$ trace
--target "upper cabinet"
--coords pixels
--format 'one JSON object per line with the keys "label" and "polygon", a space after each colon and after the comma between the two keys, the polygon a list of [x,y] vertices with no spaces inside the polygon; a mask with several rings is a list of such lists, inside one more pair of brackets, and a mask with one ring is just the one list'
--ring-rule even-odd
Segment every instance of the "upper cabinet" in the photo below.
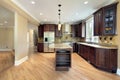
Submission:
{"label": "upper cabinet", "polygon": [[115,35],[116,33],[116,15],[117,3],[115,3],[104,7],[100,9],[94,13],[94,34],[95,36],[106,35]]}
{"label": "upper cabinet", "polygon": [[116,34],[116,10],[117,6],[118,5],[115,4],[111,5],[104,7],[104,19],[103,17],[104,25],[103,23],[104,29],[104,34],[109,35],[109,34],[113,35]]}
{"label": "upper cabinet", "polygon": [[72,25],[71,26],[72,37],[86,37],[84,36],[85,30],[85,26],[83,26],[82,21],[81,23]]}
{"label": "upper cabinet", "polygon": [[55,37],[62,37],[62,26],[60,30],[58,30],[58,26],[56,24],[55,29]]}
{"label": "upper cabinet", "polygon": [[102,35],[103,29],[103,9],[99,9],[98,11],[94,13],[94,35],[97,36]]}
{"label": "upper cabinet", "polygon": [[55,31],[55,24],[44,24],[44,31]]}
{"label": "upper cabinet", "polygon": [[44,31],[43,28],[44,30],[44,25],[39,25],[38,28],[38,35],[39,37],[43,37],[43,33]]}

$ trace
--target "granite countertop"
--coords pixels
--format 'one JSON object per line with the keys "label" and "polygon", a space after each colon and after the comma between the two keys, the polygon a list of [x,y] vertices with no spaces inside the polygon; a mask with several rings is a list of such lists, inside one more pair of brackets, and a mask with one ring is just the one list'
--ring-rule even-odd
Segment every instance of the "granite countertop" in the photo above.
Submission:
{"label": "granite countertop", "polygon": [[82,42],[77,42],[77,44],[80,44],[89,46],[97,48],[112,49],[118,49],[117,45],[111,45],[105,44],[101,44],[97,43],[99,44],[94,43],[90,43]]}
{"label": "granite countertop", "polygon": [[55,48],[60,49],[72,48],[70,45],[62,43],[53,43],[55,44],[51,44],[50,43],[49,48],[54,48],[57,49]]}

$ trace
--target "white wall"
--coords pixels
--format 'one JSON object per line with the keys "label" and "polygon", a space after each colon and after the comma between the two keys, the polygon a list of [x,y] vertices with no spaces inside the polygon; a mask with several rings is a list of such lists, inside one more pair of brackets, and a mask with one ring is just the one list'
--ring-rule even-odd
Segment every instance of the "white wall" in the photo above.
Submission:
{"label": "white wall", "polygon": [[0,49],[11,49],[11,51],[14,47],[14,43],[13,45],[14,41],[14,35],[13,28],[0,28]]}
{"label": "white wall", "polygon": [[15,51],[15,60],[16,62],[28,56],[28,48],[27,35],[28,30],[27,26],[28,24],[27,19],[17,13],[15,13],[15,24],[14,31],[15,35],[14,33],[15,39],[14,37]]}

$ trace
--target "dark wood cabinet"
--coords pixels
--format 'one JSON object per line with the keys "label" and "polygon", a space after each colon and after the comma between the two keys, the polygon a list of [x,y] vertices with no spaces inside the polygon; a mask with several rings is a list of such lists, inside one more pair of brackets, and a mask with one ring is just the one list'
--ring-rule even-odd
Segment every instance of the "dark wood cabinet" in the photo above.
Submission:
{"label": "dark wood cabinet", "polygon": [[96,49],[96,66],[101,69],[111,72],[116,72],[117,68],[117,50],[115,49],[110,49],[112,50],[108,49]]}
{"label": "dark wood cabinet", "polygon": [[44,44],[43,46],[44,43],[38,43],[37,48],[38,53],[39,52],[43,52],[44,48]]}
{"label": "dark wood cabinet", "polygon": [[98,36],[105,35],[103,36],[108,35],[115,35],[116,33],[116,15],[117,3],[116,3],[103,7],[94,13],[94,35],[96,36]]}
{"label": "dark wood cabinet", "polygon": [[60,49],[56,51],[56,70],[68,70],[71,66],[71,51],[62,49]]}
{"label": "dark wood cabinet", "polygon": [[44,27],[44,25],[39,25],[38,28],[38,35],[39,37],[43,37]]}
{"label": "dark wood cabinet", "polygon": [[94,47],[90,47],[89,56],[89,62],[94,65],[96,64],[96,52],[95,54],[96,49]]}
{"label": "dark wood cabinet", "polygon": [[72,37],[82,37],[82,23],[78,23],[80,24],[75,24],[71,25],[71,27]]}
{"label": "dark wood cabinet", "polygon": [[72,37],[77,37],[77,33],[76,35],[77,32],[77,28],[76,30],[77,27],[74,25],[71,25],[71,29]]}
{"label": "dark wood cabinet", "polygon": [[60,31],[59,29],[58,31],[58,26],[56,24],[55,29],[55,37],[62,37],[62,26]]}
{"label": "dark wood cabinet", "polygon": [[55,24],[44,24],[44,31],[55,31]]}
{"label": "dark wood cabinet", "polygon": [[96,12],[94,14],[94,35],[97,36],[104,34],[103,33],[103,9],[102,8],[100,9]]}
{"label": "dark wood cabinet", "polygon": [[104,34],[107,35],[112,35],[116,34],[116,14],[117,4],[114,4],[107,6],[103,8],[104,10],[103,23],[104,21],[103,27],[104,25]]}
{"label": "dark wood cabinet", "polygon": [[77,27],[79,28],[77,28],[78,32],[78,37],[82,37],[82,23],[79,23]]}
{"label": "dark wood cabinet", "polygon": [[78,45],[78,54],[86,60],[88,61],[93,65],[98,68],[102,70],[105,70],[106,71],[115,73],[117,70],[117,49],[112,49],[98,48],[93,47],[85,45],[79,44]]}

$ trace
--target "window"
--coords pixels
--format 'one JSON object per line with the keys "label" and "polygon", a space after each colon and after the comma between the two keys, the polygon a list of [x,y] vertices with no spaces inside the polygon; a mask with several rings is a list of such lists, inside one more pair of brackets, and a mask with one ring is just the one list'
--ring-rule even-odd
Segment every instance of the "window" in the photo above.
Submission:
{"label": "window", "polygon": [[94,26],[94,21],[92,20],[94,20],[92,16],[91,19],[90,17],[87,21],[86,19],[86,42],[94,42],[98,43],[99,39],[98,36],[94,36],[94,28],[93,24]]}

